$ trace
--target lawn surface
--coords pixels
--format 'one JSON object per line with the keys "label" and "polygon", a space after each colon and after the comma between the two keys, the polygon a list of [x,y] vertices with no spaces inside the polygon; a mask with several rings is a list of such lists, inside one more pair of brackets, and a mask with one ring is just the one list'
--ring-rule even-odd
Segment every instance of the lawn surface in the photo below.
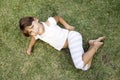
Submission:
{"label": "lawn surface", "polygon": [[[120,1],[118,0],[0,0],[0,80],[120,80],[120,33]],[[68,23],[74,26],[76,31],[80,32],[83,36],[84,49],[86,50],[89,46],[87,44],[88,40],[97,38],[97,37],[105,35],[106,37],[105,43],[95,56],[93,62],[91,69],[85,72],[74,68],[68,49],[63,50],[59,52],[47,44],[39,40],[36,45],[35,44],[33,55],[29,56],[25,54],[29,42],[29,38],[24,37],[24,35],[20,32],[18,23],[20,18],[24,17],[25,16],[34,16],[38,18],[42,21],[45,21],[49,16],[53,16],[55,15],[59,15],[63,17]]]}

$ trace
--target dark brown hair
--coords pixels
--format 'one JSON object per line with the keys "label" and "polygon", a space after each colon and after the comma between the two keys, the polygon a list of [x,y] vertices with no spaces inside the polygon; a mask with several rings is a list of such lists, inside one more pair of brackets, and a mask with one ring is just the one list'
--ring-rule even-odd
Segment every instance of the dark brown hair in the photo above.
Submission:
{"label": "dark brown hair", "polygon": [[34,17],[24,17],[19,20],[19,25],[20,29],[23,33],[25,36],[29,37],[30,36],[28,32],[25,31],[25,28],[28,26],[32,25],[33,20],[34,22]]}

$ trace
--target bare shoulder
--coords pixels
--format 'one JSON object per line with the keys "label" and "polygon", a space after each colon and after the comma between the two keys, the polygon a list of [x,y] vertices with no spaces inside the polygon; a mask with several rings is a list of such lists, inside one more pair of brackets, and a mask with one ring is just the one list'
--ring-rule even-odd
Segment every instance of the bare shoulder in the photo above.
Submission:
{"label": "bare shoulder", "polygon": [[[54,18],[55,22],[58,23],[60,16],[55,16],[51,18]],[[49,20],[48,20],[44,23],[47,24],[49,27],[50,23]]]}
{"label": "bare shoulder", "polygon": [[57,23],[59,20],[60,16],[56,16],[52,17],[56,20]]}
{"label": "bare shoulder", "polygon": [[44,23],[49,26],[50,26],[50,22],[48,20]]}

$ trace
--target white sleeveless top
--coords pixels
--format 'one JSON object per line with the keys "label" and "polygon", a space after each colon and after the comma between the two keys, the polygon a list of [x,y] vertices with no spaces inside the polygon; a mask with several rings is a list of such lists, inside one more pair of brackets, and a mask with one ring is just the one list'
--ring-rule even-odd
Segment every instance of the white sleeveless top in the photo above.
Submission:
{"label": "white sleeveless top", "polygon": [[42,23],[44,27],[45,32],[41,35],[37,35],[36,34],[35,39],[39,39],[47,43],[56,49],[60,51],[64,46],[65,43],[68,36],[68,32],[70,32],[66,29],[64,29],[59,26],[58,26],[56,21],[53,17],[49,17],[48,20],[50,24],[49,26],[47,25],[43,22]]}

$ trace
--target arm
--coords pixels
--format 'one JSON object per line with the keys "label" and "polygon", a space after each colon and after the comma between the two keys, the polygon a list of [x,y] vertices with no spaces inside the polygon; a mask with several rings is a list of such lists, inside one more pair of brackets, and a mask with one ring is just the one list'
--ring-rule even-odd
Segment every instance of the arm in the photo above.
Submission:
{"label": "arm", "polygon": [[63,18],[59,16],[56,16],[53,18],[57,21],[55,22],[60,22],[66,29],[70,30],[74,30],[74,27],[68,24]]}
{"label": "arm", "polygon": [[32,49],[36,41],[34,37],[31,37],[31,38],[28,49],[27,50],[27,54],[30,55],[32,51]]}

